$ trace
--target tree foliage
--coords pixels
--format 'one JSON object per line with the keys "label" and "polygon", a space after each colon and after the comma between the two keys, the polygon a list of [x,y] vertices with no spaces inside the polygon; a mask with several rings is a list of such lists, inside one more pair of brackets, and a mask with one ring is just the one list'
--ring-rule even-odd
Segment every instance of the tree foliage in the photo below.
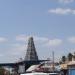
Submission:
{"label": "tree foliage", "polygon": [[5,69],[2,67],[0,67],[0,75],[10,75],[10,72]]}
{"label": "tree foliage", "polygon": [[0,75],[4,75],[5,69],[1,67],[0,68]]}
{"label": "tree foliage", "polygon": [[73,57],[72,53],[69,53],[68,56],[68,61],[72,61],[72,57]]}
{"label": "tree foliage", "polygon": [[66,56],[62,56],[62,61],[64,64],[66,60]]}

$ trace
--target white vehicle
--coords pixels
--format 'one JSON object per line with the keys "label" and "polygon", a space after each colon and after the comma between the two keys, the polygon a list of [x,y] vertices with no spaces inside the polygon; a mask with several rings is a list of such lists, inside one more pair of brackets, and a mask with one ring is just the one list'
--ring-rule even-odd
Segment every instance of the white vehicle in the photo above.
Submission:
{"label": "white vehicle", "polygon": [[36,73],[31,73],[19,74],[22,75],[61,75],[58,73],[46,73],[38,72],[34,72]]}

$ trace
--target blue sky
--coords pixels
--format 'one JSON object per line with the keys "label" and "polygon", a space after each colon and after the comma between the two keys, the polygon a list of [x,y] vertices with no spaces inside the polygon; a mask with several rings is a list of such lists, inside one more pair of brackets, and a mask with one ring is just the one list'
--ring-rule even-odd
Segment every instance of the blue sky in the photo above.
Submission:
{"label": "blue sky", "polygon": [[38,55],[40,59],[46,59],[52,56],[52,51],[56,52],[55,53],[56,60],[61,58],[62,55],[66,55],[70,52],[72,52],[72,54],[75,50],[75,1],[73,0],[1,0],[0,3],[0,62],[15,62],[19,61],[19,58],[23,58],[24,59],[27,47],[28,38],[31,36],[35,37],[34,38],[36,48]]}

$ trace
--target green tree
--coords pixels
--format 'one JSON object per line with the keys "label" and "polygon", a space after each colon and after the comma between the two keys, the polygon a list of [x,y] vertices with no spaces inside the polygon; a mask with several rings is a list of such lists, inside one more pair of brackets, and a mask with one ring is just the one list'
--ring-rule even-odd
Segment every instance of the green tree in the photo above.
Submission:
{"label": "green tree", "polygon": [[10,72],[5,69],[6,68],[0,67],[0,75],[10,75]]}
{"label": "green tree", "polygon": [[1,67],[0,68],[0,75],[4,75],[5,69]]}
{"label": "green tree", "polygon": [[66,56],[62,56],[62,63],[65,63],[66,59]]}
{"label": "green tree", "polygon": [[73,55],[73,59],[75,62],[75,51]]}
{"label": "green tree", "polygon": [[72,57],[73,57],[72,53],[69,53],[68,56],[68,61],[72,61]]}

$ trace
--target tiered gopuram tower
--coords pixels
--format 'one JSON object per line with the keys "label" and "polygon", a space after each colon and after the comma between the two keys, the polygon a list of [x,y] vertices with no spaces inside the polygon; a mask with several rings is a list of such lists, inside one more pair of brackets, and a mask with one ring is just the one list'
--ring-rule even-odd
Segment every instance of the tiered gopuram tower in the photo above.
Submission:
{"label": "tiered gopuram tower", "polygon": [[38,59],[37,53],[36,50],[34,43],[33,37],[30,37],[28,41],[28,45],[26,54],[25,59],[27,61],[37,61]]}

